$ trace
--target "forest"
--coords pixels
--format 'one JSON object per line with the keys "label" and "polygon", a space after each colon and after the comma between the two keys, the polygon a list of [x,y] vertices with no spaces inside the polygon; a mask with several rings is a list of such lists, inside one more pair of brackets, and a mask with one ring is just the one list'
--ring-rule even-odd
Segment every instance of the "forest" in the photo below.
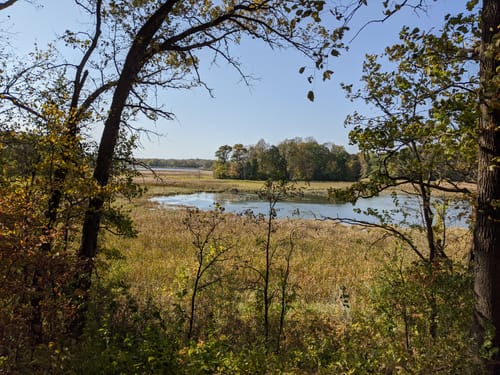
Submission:
{"label": "forest", "polygon": [[[383,30],[385,21],[406,11],[416,15],[426,13],[435,2],[420,0],[385,1],[369,23],[356,24],[356,15],[367,9],[369,1],[279,0],[189,0],[71,0],[82,20],[71,29],[58,30],[53,43],[37,45],[23,57],[8,31],[0,29],[0,373],[15,374],[500,374],[500,31],[500,8],[497,0],[467,0],[459,13],[446,15],[441,24],[428,30],[401,24],[397,42],[376,54],[366,54],[362,75],[340,85],[347,98],[371,109],[353,111],[345,120],[350,142],[360,153],[350,156],[341,145],[319,144],[313,139],[291,138],[275,146],[260,140],[256,145],[223,145],[216,149],[214,171],[146,171],[133,154],[140,145],[141,121],[171,121],[176,117],[156,93],[205,88],[212,95],[201,68],[202,63],[224,63],[247,83],[236,48],[251,39],[272,51],[289,49],[307,60],[296,72],[304,77],[304,100],[316,101],[315,81],[330,81],[338,55],[349,53],[350,29],[365,33],[367,25]],[[306,198],[355,203],[381,194],[391,197],[393,205],[381,210],[369,207],[364,213],[375,221],[331,216],[310,220],[277,218],[279,201]],[[207,211],[186,207],[166,210],[150,199],[158,196],[203,192],[251,193],[267,205],[266,214],[228,214],[220,202]],[[0,0],[0,18],[19,5],[44,7],[44,0]],[[466,220],[468,228],[450,226],[450,212]],[[418,209],[409,211],[402,196],[417,199]]]}
{"label": "forest", "polygon": [[216,158],[213,168],[215,177],[220,178],[263,180],[271,179],[278,180],[356,181],[361,177],[363,159],[358,155],[350,155],[343,146],[324,144],[320,145],[313,139],[305,139],[297,138],[283,141],[276,146],[267,144],[264,140],[260,140],[257,144],[245,147],[241,144],[220,146],[215,153]]}
{"label": "forest", "polygon": [[197,168],[201,169],[210,170],[213,168],[213,160],[195,158],[197,159],[171,159],[149,158],[142,158],[137,160],[138,164],[142,164],[144,167],[151,168]]}

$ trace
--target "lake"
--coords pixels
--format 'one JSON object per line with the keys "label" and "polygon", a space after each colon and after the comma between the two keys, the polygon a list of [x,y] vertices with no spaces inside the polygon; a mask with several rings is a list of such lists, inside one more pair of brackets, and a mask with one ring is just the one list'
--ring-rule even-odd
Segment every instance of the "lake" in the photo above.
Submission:
{"label": "lake", "polygon": [[[378,222],[377,218],[364,214],[366,210],[373,209],[385,212],[392,217],[392,222],[396,224],[409,225],[421,223],[421,211],[417,198],[406,195],[398,196],[400,206],[398,210],[394,209],[393,197],[386,195],[382,195],[368,199],[360,199],[355,206],[349,203],[332,203],[323,198],[305,198],[298,200],[277,202],[276,209],[278,218],[297,218],[308,219],[339,218],[348,218],[372,222]],[[227,212],[239,214],[251,209],[254,214],[267,214],[269,207],[268,202],[259,200],[256,194],[228,193],[214,193],[202,192],[191,194],[184,194],[154,197],[150,200],[170,208],[189,207],[198,208],[202,210],[210,210],[214,208],[215,203],[221,204]],[[467,221],[471,206],[464,202],[459,202],[447,209],[446,222],[448,226],[467,227]],[[434,203],[442,203],[437,198]],[[362,212],[357,212],[358,208]],[[464,211],[468,215],[463,215]]]}

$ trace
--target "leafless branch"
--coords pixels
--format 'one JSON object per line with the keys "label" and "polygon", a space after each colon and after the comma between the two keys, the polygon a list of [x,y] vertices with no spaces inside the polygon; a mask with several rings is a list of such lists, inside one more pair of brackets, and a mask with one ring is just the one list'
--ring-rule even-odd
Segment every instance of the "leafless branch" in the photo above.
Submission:
{"label": "leafless branch", "polygon": [[211,98],[212,97],[213,98],[214,97],[213,93],[213,89],[210,88],[201,78],[201,77],[198,64],[194,58],[191,51],[187,51],[190,56],[193,62],[193,67],[197,78],[197,82],[205,88],[208,92]]}
{"label": "leafless branch", "polygon": [[40,119],[45,120],[45,117],[40,113],[26,103],[23,102],[18,98],[12,95],[8,94],[0,94],[0,99],[3,99],[9,101],[15,106],[23,110],[24,110]]}
{"label": "leafless branch", "polygon": [[81,8],[85,9],[88,13],[92,13],[92,11],[89,7],[84,4],[83,3],[81,0],[74,0],[76,4],[80,6]]}
{"label": "leafless branch", "polygon": [[157,115],[168,120],[172,120],[174,118],[174,114],[170,112],[162,110],[163,109],[153,107],[144,102],[142,102],[138,104],[132,103],[127,104],[126,107],[132,109],[140,111],[142,113],[149,118],[151,118],[151,114],[156,115]]}
{"label": "leafless branch", "polygon": [[[75,78],[73,83],[74,87],[70,108],[75,109],[77,108],[80,95],[82,89],[85,83],[86,79],[88,75],[88,71],[84,71],[86,65],[92,54],[96,50],[98,41],[101,34],[101,12],[102,0],[97,0],[96,4],[95,15],[96,19],[95,24],[95,31],[91,43],[88,48],[78,66],[76,71]],[[77,1],[78,4],[82,6],[79,2]]]}
{"label": "leafless branch", "polygon": [[[385,16],[379,19],[374,19],[369,21],[362,25],[351,39],[349,43],[353,42],[369,25],[376,23],[383,23],[385,22],[402,8],[407,7],[411,8],[415,13],[418,9],[424,11],[424,0],[420,0],[414,5],[410,4],[408,0],[403,0],[400,4],[395,4],[392,10],[386,9]],[[355,8],[346,16],[344,18],[346,27],[349,24],[361,7],[365,5],[360,0]]]}
{"label": "leafless branch", "polygon": [[5,9],[13,5],[18,1],[16,0],[10,0],[0,3],[0,11]]}
{"label": "leafless branch", "polygon": [[222,56],[222,58],[236,70],[242,79],[244,83],[248,86],[249,84],[248,76],[245,74],[241,68],[239,63],[233,58],[221,50],[213,46],[209,46],[210,49],[214,50],[214,52],[218,55]]}
{"label": "leafless branch", "polygon": [[96,89],[96,90],[89,95],[79,107],[78,109],[77,118],[83,115],[91,106],[102,94],[108,90],[109,90],[117,85],[117,81],[110,81]]}

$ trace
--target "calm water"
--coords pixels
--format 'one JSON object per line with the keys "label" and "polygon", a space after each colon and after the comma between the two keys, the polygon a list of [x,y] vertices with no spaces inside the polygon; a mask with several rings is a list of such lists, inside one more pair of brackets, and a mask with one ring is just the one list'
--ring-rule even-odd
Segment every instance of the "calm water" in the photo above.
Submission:
{"label": "calm water", "polygon": [[[320,198],[278,202],[276,206],[278,218],[291,218],[320,219],[328,217],[333,218],[349,218],[374,222],[378,222],[377,218],[367,215],[364,211],[371,209],[385,212],[391,216],[393,223],[406,225],[421,224],[421,211],[417,199],[409,196],[399,196],[399,209],[395,210],[392,196],[380,196],[368,199],[361,199],[354,207],[351,203],[334,204]],[[216,202],[224,207],[226,212],[243,213],[248,210],[252,210],[254,214],[267,214],[269,206],[267,202],[259,200],[256,194],[206,193],[199,193],[155,197],[151,200],[172,208],[185,207],[194,207],[204,210],[212,210]],[[461,203],[447,209],[446,222],[448,226],[455,226],[466,227],[468,214],[470,210],[468,204]],[[457,214],[465,211],[467,215],[457,218]],[[357,212],[358,208],[363,212]]]}

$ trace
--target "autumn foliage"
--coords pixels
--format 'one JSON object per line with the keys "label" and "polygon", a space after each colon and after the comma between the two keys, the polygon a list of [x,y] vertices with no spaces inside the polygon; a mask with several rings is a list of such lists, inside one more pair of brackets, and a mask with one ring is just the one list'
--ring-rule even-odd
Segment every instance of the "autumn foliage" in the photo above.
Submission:
{"label": "autumn foliage", "polygon": [[[75,270],[75,259],[61,245],[62,233],[58,230],[46,231],[39,210],[40,193],[31,191],[25,186],[19,184],[15,190],[10,191],[3,186],[0,201],[0,301],[0,361],[7,372],[14,370],[23,371],[37,368],[37,363],[49,354],[53,355],[53,349],[60,345],[74,312],[75,302],[75,292],[70,286]],[[44,243],[59,243],[47,251]]]}

